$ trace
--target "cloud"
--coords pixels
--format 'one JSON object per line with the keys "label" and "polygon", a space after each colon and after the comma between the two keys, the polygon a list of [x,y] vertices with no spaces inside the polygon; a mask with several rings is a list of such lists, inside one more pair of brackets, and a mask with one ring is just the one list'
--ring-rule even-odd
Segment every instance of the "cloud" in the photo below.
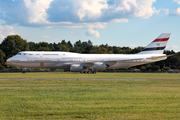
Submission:
{"label": "cloud", "polygon": [[9,35],[14,35],[18,33],[14,30],[14,28],[13,27],[6,25],[4,26],[0,26],[0,43],[1,43],[3,39],[7,37]]}
{"label": "cloud", "polygon": [[49,8],[50,4],[53,0],[24,0],[25,5],[28,10],[28,16],[29,14],[28,18],[28,22],[31,23],[37,23],[35,24],[44,23],[48,23],[48,21],[46,20],[48,16],[48,14],[46,12],[47,9]]}
{"label": "cloud", "polygon": [[[172,12],[169,12],[169,9],[163,9],[165,13],[165,15],[172,16],[180,16],[180,7],[178,8]],[[175,2],[180,5],[180,0],[173,0],[173,2]]]}
{"label": "cloud", "polygon": [[167,48],[169,49],[175,49],[179,48],[175,45],[171,45],[171,46]]}
{"label": "cloud", "polygon": [[[178,8],[174,11],[173,10],[173,15],[175,15],[180,16],[180,7]],[[173,0],[173,1],[178,3],[180,6],[180,0]]]}
{"label": "cloud", "polygon": [[157,1],[155,0],[140,0],[139,2],[135,1],[137,2],[133,2],[134,4],[135,9],[133,10],[135,18],[136,17],[147,19],[153,15],[153,14],[157,12],[158,11],[154,8],[156,7],[152,7],[153,2]]}
{"label": "cloud", "polygon": [[86,33],[85,32],[86,36],[92,36],[97,38],[101,37],[100,36],[99,32],[94,30],[91,28],[90,27]]}
{"label": "cloud", "polygon": [[160,14],[161,10],[162,9],[156,10],[153,6],[154,12],[157,16],[158,15]]}
{"label": "cloud", "polygon": [[109,22],[118,23],[125,22],[129,22],[129,20],[125,18],[121,18],[123,19],[113,19]]}
{"label": "cloud", "polygon": [[180,6],[180,0],[173,0],[173,1],[178,3]]}
{"label": "cloud", "polygon": [[130,47],[133,48],[137,47],[137,45],[133,44],[131,44]]}
{"label": "cloud", "polygon": [[108,9],[108,7],[107,0],[78,0],[73,4],[77,7],[79,8],[76,8],[77,14],[80,20],[82,21],[88,19],[92,20],[95,19],[99,18],[103,15],[103,11],[107,9]]}
{"label": "cloud", "polygon": [[92,28],[106,28],[107,22],[96,22],[94,23],[83,23],[81,24],[85,27]]}
{"label": "cloud", "polygon": [[175,48],[179,48],[175,45],[172,45],[171,47],[177,49]]}
{"label": "cloud", "polygon": [[105,28],[108,23],[111,22],[119,23],[120,22],[128,22],[128,18],[136,18],[147,19],[154,14],[159,14],[160,10],[156,10],[152,5],[157,0],[0,0],[0,19],[4,20],[8,25],[14,24],[18,24],[21,26],[39,27],[50,28],[56,27],[77,28]]}
{"label": "cloud", "polygon": [[175,15],[180,16],[180,7],[178,8],[174,11],[174,13]]}
{"label": "cloud", "polygon": [[165,15],[170,15],[169,9],[163,9],[165,13]]}
{"label": "cloud", "polygon": [[43,38],[51,38],[51,36],[43,36]]}
{"label": "cloud", "polygon": [[168,50],[172,50],[176,52],[178,52],[179,51],[177,46],[176,45],[172,45],[167,47]]}
{"label": "cloud", "polygon": [[75,36],[79,35],[75,32],[74,31],[70,31],[70,35],[71,34]]}

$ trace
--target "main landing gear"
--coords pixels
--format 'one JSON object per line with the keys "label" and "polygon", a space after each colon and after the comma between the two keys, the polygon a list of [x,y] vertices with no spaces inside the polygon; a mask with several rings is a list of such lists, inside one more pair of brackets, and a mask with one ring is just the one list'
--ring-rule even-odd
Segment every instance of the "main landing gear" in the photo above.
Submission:
{"label": "main landing gear", "polygon": [[23,74],[27,73],[26,72],[26,69],[25,68],[21,68]]}
{"label": "main landing gear", "polygon": [[22,71],[23,74],[27,73],[25,72],[27,71]]}
{"label": "main landing gear", "polygon": [[83,74],[96,74],[96,71],[90,70],[84,70],[79,73]]}

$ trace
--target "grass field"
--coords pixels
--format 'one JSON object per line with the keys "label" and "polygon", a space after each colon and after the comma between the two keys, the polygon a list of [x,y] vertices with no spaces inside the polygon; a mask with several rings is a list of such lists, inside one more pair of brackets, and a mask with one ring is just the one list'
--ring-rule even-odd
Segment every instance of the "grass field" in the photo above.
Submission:
{"label": "grass field", "polygon": [[72,73],[60,72],[38,72],[34,73],[28,73],[24,74],[20,73],[0,73],[0,79],[43,79],[75,79],[79,78],[80,79],[180,79],[180,74],[178,73],[144,73],[106,73],[88,74]]}
{"label": "grass field", "polygon": [[[175,79],[179,79],[180,74],[154,73],[111,73],[99,73],[95,75],[83,75],[75,73],[29,73],[25,74],[17,73],[0,73],[0,79],[12,78],[21,79],[25,79],[30,78],[39,80],[0,80],[0,119],[68,119],[82,119],[129,119],[180,119],[180,80],[172,80]],[[140,81],[129,80],[125,81],[121,80],[42,80],[47,79],[64,78],[102,78],[115,79],[122,78],[143,79],[147,78],[154,79],[167,79],[165,80],[138,80]]]}

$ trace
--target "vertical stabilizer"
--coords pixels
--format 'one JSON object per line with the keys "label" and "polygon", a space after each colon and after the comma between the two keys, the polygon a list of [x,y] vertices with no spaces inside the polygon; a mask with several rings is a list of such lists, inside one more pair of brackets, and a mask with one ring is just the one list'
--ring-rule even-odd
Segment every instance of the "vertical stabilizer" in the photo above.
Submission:
{"label": "vertical stabilizer", "polygon": [[168,41],[170,37],[171,33],[163,33],[158,37],[151,43],[143,50],[140,52],[138,53],[141,54],[163,54],[165,48]]}

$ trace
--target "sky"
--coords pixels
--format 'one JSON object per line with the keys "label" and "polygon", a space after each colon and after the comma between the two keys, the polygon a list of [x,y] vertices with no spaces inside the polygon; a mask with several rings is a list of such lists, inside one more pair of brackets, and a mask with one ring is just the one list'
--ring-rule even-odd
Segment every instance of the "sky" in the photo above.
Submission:
{"label": "sky", "polygon": [[77,40],[86,41],[91,40],[94,45],[108,44],[109,46],[130,47],[132,48],[140,46],[145,47],[162,33],[171,33],[170,39],[168,42],[166,49],[169,50],[180,51],[180,0],[0,0],[0,43],[9,35],[13,35],[17,34],[29,42],[31,41],[36,43],[40,42],[57,43],[63,40],[70,41],[73,45]]}

